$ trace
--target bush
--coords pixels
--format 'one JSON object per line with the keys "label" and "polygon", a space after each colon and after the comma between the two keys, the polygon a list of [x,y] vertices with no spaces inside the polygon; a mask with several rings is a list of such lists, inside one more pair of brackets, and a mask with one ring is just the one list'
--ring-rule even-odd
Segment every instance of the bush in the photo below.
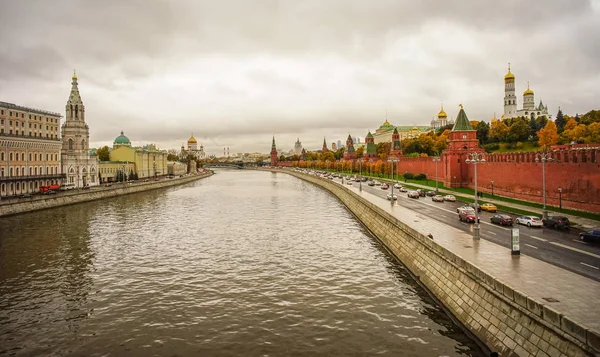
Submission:
{"label": "bush", "polygon": [[427,174],[422,174],[418,174],[414,176],[414,179],[417,180],[425,180],[427,176],[426,175]]}
{"label": "bush", "polygon": [[514,149],[515,147],[515,143],[511,142],[510,142],[506,144],[506,148],[509,149]]}
{"label": "bush", "polygon": [[523,143],[522,142],[518,142],[515,144],[515,148],[520,149],[524,148],[523,147]]}
{"label": "bush", "polygon": [[414,174],[407,172],[408,173],[404,173],[403,176],[406,180],[408,180],[413,179],[414,175]]}
{"label": "bush", "polygon": [[484,150],[488,153],[492,152],[499,149],[500,147],[498,143],[491,143],[483,146]]}

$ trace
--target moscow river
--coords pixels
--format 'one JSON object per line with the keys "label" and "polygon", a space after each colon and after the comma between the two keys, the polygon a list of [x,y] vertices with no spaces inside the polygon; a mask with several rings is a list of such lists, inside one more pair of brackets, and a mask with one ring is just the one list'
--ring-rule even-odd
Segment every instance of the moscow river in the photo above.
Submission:
{"label": "moscow river", "polygon": [[345,208],[335,197],[317,187],[282,173],[223,169],[213,176],[187,185],[4,218],[0,218],[0,355],[39,356],[363,356],[481,356],[485,355],[413,280],[401,264],[397,263]]}

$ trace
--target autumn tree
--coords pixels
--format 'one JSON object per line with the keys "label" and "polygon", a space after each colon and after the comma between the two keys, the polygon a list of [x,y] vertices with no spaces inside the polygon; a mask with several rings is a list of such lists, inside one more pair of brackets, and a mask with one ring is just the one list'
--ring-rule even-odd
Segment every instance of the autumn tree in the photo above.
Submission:
{"label": "autumn tree", "polygon": [[574,118],[570,118],[565,125],[564,128],[565,131],[574,129],[578,124],[576,120]]}
{"label": "autumn tree", "polygon": [[530,124],[529,126],[525,119],[521,119],[514,121],[512,125],[508,129],[506,136],[506,140],[511,142],[524,141],[528,139],[530,135],[531,131]]}
{"label": "autumn tree", "polygon": [[489,137],[490,141],[494,141],[498,142],[506,140],[506,137],[508,133],[509,127],[502,121],[496,120],[492,120],[489,133]]}
{"label": "autumn tree", "polygon": [[565,116],[564,116],[562,111],[559,106],[559,108],[558,113],[557,113],[555,121],[556,126],[559,133],[563,131],[566,123]]}
{"label": "autumn tree", "polygon": [[596,122],[589,125],[588,128],[589,142],[594,143],[600,143],[600,122]]}
{"label": "autumn tree", "polygon": [[109,148],[108,146],[104,146],[100,148],[99,148],[96,152],[99,161],[110,161],[109,152]]}
{"label": "autumn tree", "polygon": [[358,158],[362,158],[364,152],[364,148],[366,147],[362,146],[356,149],[356,157]]}
{"label": "autumn tree", "polygon": [[589,125],[593,123],[600,122],[600,110],[592,110],[582,116],[581,115],[580,122],[582,124]]}
{"label": "autumn tree", "polygon": [[557,127],[553,121],[548,121],[545,127],[539,131],[538,131],[537,135],[539,139],[539,143],[542,148],[547,149],[552,145],[557,144],[559,137],[557,131]]}

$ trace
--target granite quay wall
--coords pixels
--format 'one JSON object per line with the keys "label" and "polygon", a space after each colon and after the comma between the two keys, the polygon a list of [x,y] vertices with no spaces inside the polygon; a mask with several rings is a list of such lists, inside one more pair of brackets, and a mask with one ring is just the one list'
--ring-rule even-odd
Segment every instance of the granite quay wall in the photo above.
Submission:
{"label": "granite quay wall", "polygon": [[491,349],[499,352],[501,356],[534,356],[538,357],[557,356],[600,356],[600,333],[591,330],[538,301],[530,298],[509,285],[493,277],[493,272],[485,272],[412,228],[382,209],[343,186],[322,178],[290,171],[272,170],[287,173],[320,186],[335,195],[384,245],[392,254],[408,268],[420,283],[430,291],[448,310],[457,319],[474,335]]}
{"label": "granite quay wall", "polygon": [[213,172],[203,173],[203,174],[187,176],[182,178],[166,179],[155,181],[141,182],[133,184],[114,184],[109,188],[103,188],[99,190],[90,189],[73,192],[72,191],[62,192],[53,196],[37,196],[27,199],[21,199],[14,202],[0,204],[0,217],[46,209],[102,199],[141,192],[173,186],[187,183],[211,176]]}

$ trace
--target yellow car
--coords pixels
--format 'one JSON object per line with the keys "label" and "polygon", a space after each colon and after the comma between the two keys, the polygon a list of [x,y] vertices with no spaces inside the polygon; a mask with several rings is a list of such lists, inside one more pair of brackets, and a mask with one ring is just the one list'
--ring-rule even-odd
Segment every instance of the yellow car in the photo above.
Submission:
{"label": "yellow car", "polygon": [[497,211],[497,207],[494,205],[490,203],[485,203],[480,206],[480,209],[486,211],[491,212],[495,212]]}

